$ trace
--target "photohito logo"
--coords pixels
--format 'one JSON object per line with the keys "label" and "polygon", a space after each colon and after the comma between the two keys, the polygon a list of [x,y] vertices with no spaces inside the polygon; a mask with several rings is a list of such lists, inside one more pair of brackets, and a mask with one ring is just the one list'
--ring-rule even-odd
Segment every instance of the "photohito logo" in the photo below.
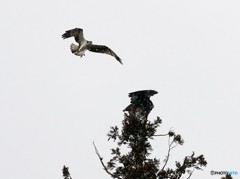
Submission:
{"label": "photohito logo", "polygon": [[213,171],[213,170],[209,173],[212,175],[227,175],[225,174],[234,175],[238,175],[238,172],[236,171]]}

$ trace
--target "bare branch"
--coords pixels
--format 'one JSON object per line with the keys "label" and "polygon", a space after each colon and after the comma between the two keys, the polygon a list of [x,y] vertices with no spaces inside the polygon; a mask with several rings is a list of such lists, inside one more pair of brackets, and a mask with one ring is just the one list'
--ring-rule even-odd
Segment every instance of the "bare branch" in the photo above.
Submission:
{"label": "bare branch", "polygon": [[155,136],[167,136],[171,137],[175,135],[175,133],[172,129],[171,127],[169,131],[167,134],[166,134],[152,135]]}
{"label": "bare branch", "polygon": [[178,144],[173,145],[175,142],[173,139],[170,143],[170,138],[172,137],[168,134],[169,135],[168,142],[168,152],[166,157],[165,162],[162,168],[163,169],[158,170],[160,171],[158,172],[163,171],[167,164],[170,156],[170,151],[178,145]]}
{"label": "bare branch", "polygon": [[191,173],[190,171],[190,173],[187,179],[190,179],[194,171],[194,168]]}
{"label": "bare branch", "polygon": [[114,178],[116,178],[121,179],[121,178],[115,175],[110,172],[109,172],[107,168],[103,162],[103,159],[100,155],[96,146],[94,142],[93,143],[95,150],[96,153],[104,169],[108,174]]}
{"label": "bare branch", "polygon": [[[177,146],[179,145],[177,144],[176,144],[169,149],[171,150]],[[173,144],[172,142],[171,146]]]}
{"label": "bare branch", "polygon": [[155,136],[168,136],[170,134],[159,134],[157,135],[152,135]]}
{"label": "bare branch", "polygon": [[164,170],[164,169],[166,166],[168,162],[170,155],[171,147],[174,141],[170,142],[172,143],[169,142],[170,138],[169,136],[168,145],[168,152],[165,163],[161,170],[159,171],[163,170]]}

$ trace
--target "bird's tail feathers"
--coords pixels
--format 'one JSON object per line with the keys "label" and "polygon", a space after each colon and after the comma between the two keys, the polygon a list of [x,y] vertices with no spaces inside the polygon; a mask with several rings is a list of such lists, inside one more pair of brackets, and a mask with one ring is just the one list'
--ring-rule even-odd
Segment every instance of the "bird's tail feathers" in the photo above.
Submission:
{"label": "bird's tail feathers", "polygon": [[78,45],[72,44],[71,44],[70,48],[72,53],[74,53],[78,51],[79,47]]}

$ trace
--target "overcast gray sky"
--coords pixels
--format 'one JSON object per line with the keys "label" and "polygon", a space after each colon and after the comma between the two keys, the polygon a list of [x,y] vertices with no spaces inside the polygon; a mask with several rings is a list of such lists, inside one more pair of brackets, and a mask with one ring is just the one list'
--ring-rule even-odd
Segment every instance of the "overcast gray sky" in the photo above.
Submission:
{"label": "overcast gray sky", "polygon": [[[180,160],[194,151],[198,154],[204,154],[208,162],[208,166],[201,172],[195,172],[192,178],[220,178],[220,176],[211,176],[209,171],[232,170],[240,172],[239,138],[240,98],[239,70],[240,64],[240,20],[239,1],[206,0],[196,1],[187,0],[179,1],[124,1],[96,0],[92,1],[72,0],[33,1],[29,0],[0,1],[0,20],[1,24],[0,43],[0,143],[0,168],[1,178],[8,179],[29,179],[58,178],[62,177],[61,169],[64,164],[69,166],[73,178],[110,178],[104,171],[94,151],[92,144],[93,139],[106,162],[110,157],[110,148],[115,145],[107,141],[106,135],[111,125],[120,125],[123,118],[122,110],[129,104],[128,92],[145,89],[154,89],[160,93],[151,99],[156,104],[149,118],[154,119],[159,115],[163,120],[163,124],[158,133],[165,133],[171,128],[182,135],[185,141],[185,145],[177,147],[171,154],[170,165],[173,165],[175,160]],[[67,30],[76,27],[83,28],[85,37],[97,44],[104,44],[110,47],[122,58],[124,65],[120,65],[113,57],[89,52],[81,59],[71,54],[69,47],[74,39],[62,40],[61,35]],[[153,157],[160,157],[162,161],[167,151],[167,140],[163,138],[158,138],[153,141],[154,151]]]}

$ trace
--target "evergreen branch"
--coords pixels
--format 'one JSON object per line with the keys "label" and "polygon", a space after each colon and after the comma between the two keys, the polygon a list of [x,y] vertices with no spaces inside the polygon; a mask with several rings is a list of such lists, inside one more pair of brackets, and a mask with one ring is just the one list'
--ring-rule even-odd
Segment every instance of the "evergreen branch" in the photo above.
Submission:
{"label": "evergreen branch", "polygon": [[62,171],[64,179],[72,179],[72,178],[69,172],[68,167],[67,168],[64,164]]}

